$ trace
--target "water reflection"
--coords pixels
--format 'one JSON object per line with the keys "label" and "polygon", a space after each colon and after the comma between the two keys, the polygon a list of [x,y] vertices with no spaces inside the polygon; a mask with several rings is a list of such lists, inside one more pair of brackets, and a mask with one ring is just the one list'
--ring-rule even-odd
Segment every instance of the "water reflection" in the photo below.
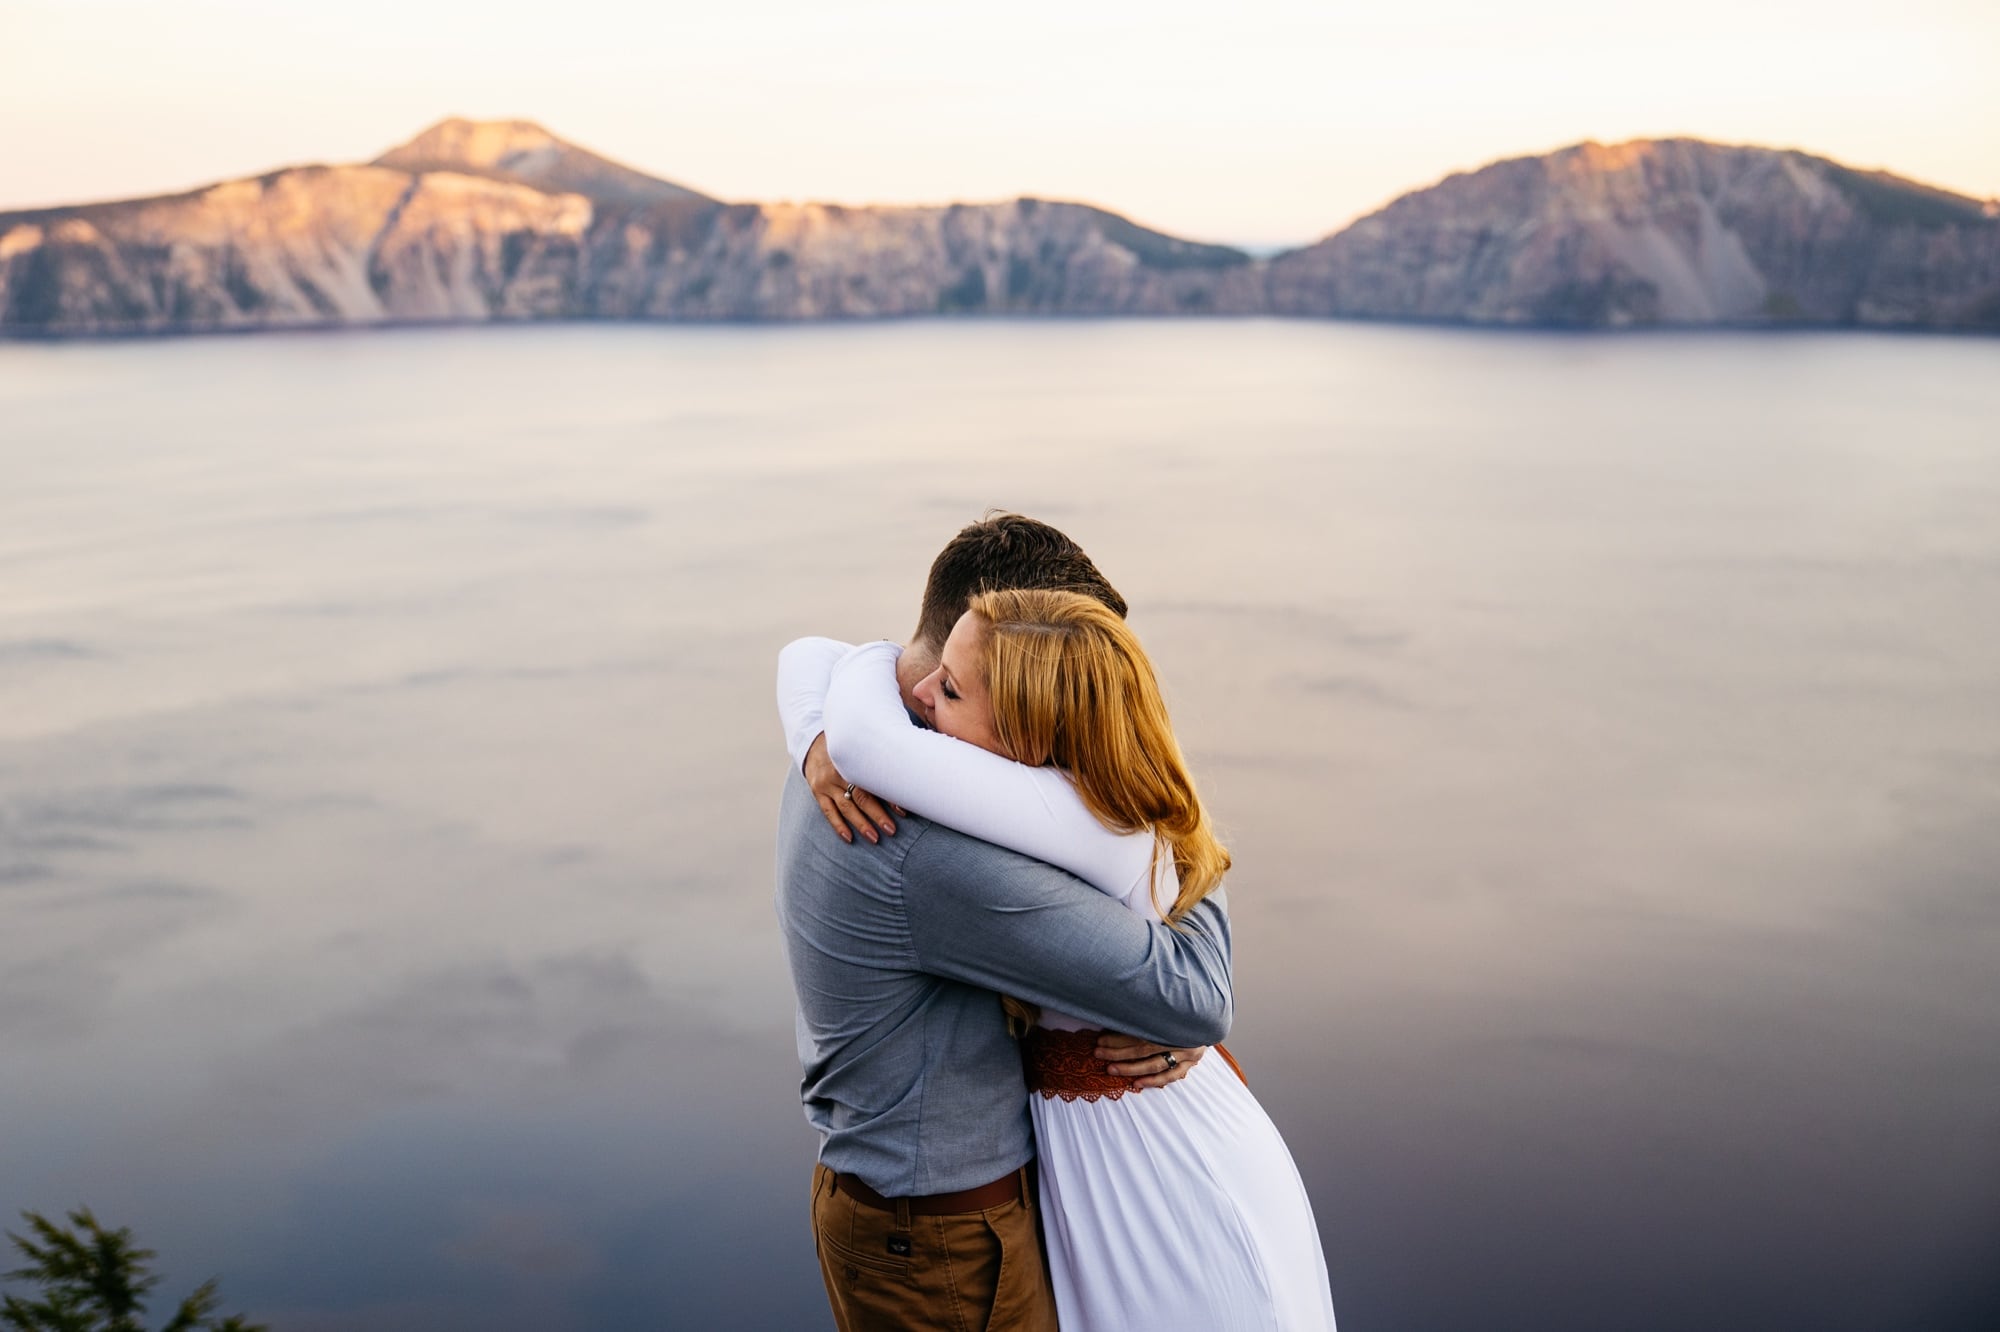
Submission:
{"label": "water reflection", "polygon": [[8,491],[0,507],[0,1207],[91,1205],[156,1245],[175,1281],[221,1271],[230,1301],[283,1328],[824,1327],[809,1243],[788,992],[769,911],[770,826],[783,759],[768,699],[770,656],[792,632],[899,635],[936,545],[990,503],[1021,507],[1072,529],[1127,592],[1238,858],[1239,1051],[1308,1177],[1346,1328],[1981,1328],[2000,1324],[2000,868],[2000,462],[1985,435],[2000,409],[2000,347],[1981,341],[1855,337],[1562,338],[1240,322],[927,324],[817,329],[565,328],[0,348]]}

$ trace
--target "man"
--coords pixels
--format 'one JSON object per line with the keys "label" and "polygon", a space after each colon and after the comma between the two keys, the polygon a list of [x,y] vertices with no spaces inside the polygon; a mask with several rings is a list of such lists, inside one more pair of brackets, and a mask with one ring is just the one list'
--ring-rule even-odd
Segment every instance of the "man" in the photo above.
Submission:
{"label": "man", "polygon": [[[1227,915],[1217,892],[1173,930],[1142,918],[1070,874],[909,815],[900,822],[832,770],[814,716],[787,738],[796,761],[783,797],[777,853],[777,905],[796,991],[804,1110],[823,1140],[814,1174],[813,1221],[823,1276],[840,1332],[943,1328],[1051,1332],[1057,1324],[1031,1189],[1033,1137],[1019,1055],[997,996],[1004,993],[1137,1036],[1104,1038],[1097,1055],[1141,1088],[1173,1080],[1228,1029],[1232,1014]],[[924,718],[911,687],[931,671],[950,629],[975,593],[1005,588],[1063,588],[1094,596],[1123,616],[1125,603],[1075,543],[1051,526],[1003,513],[966,527],[930,569],[919,626],[897,669],[906,708]]]}

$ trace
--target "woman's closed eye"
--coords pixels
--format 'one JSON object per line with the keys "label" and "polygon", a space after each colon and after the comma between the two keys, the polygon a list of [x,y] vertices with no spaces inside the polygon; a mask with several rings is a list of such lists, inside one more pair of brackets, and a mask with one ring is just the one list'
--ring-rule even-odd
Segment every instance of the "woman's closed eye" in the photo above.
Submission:
{"label": "woman's closed eye", "polygon": [[940,687],[944,697],[955,701],[960,699],[960,695],[947,680],[940,680]]}

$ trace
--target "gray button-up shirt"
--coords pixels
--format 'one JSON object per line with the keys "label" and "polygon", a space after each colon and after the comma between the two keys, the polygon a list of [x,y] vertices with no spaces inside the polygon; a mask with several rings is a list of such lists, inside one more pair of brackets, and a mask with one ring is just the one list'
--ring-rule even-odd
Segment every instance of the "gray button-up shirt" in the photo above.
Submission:
{"label": "gray button-up shirt", "polygon": [[909,815],[878,846],[836,838],[795,766],[783,795],[777,850],[777,905],[798,1000],[798,1037],[806,1118],[822,1136],[820,1161],[892,1197],[952,1192],[988,1182],[1033,1159],[1032,1131],[1017,1044],[1007,1033],[997,993],[1008,994],[1176,1048],[1211,1044],[1226,1036],[1232,1017],[1228,920],[1220,891],[1203,902],[1175,930],[1146,919],[1064,871]]}

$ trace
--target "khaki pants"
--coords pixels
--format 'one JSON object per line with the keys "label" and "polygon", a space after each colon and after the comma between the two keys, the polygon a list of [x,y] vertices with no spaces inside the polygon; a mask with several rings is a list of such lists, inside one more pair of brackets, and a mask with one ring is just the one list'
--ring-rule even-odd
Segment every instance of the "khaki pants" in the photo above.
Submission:
{"label": "khaki pants", "polygon": [[834,1174],[822,1165],[814,1165],[812,1214],[819,1261],[839,1332],[932,1332],[1055,1332],[1058,1320],[1033,1207],[1016,1200],[979,1212],[941,1216],[908,1216],[870,1206],[834,1189]]}

